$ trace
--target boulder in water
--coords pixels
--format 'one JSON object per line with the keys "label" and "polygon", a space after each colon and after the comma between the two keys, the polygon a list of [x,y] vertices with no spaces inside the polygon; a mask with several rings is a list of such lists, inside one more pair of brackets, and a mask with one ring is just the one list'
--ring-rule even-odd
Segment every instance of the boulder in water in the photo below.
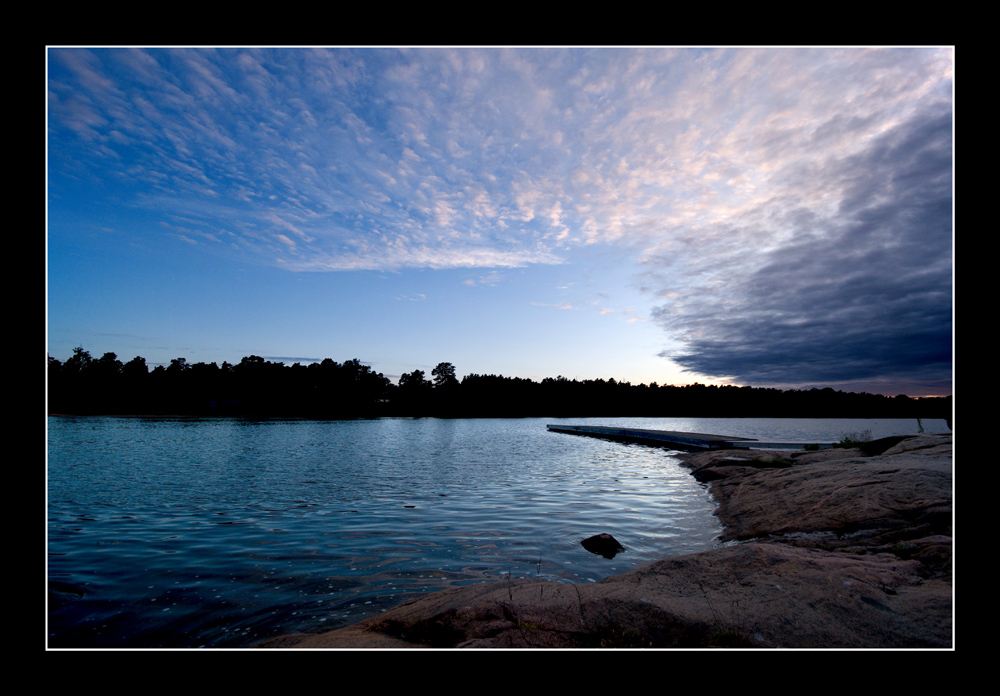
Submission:
{"label": "boulder in water", "polygon": [[581,542],[584,548],[591,552],[609,559],[613,558],[618,553],[625,550],[623,546],[611,535],[606,533],[602,533],[589,537]]}

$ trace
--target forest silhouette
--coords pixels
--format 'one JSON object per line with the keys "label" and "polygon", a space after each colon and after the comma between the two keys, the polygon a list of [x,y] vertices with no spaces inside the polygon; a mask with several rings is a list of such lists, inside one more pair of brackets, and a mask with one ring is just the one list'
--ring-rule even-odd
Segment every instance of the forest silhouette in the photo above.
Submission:
{"label": "forest silhouette", "polygon": [[473,417],[595,417],[608,416],[685,417],[935,418],[951,420],[952,396],[920,398],[837,391],[831,388],[790,390],[744,386],[631,384],[610,379],[577,380],[559,376],[538,381],[524,378],[471,374],[459,380],[452,363],[438,363],[429,377],[420,369],[400,376],[397,384],[356,359],[339,363],[328,358],[320,362],[288,365],[251,354],[236,364],[188,363],[184,357],[150,369],[142,356],[123,363],[112,352],[95,359],[80,346],[66,362],[48,357],[48,413],[71,415],[277,417],[334,419],[400,416]]}

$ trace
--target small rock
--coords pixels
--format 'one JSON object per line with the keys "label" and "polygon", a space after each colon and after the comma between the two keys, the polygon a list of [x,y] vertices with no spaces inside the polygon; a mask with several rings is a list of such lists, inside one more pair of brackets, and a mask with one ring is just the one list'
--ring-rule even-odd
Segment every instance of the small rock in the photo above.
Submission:
{"label": "small rock", "polygon": [[591,552],[609,559],[612,559],[618,553],[626,549],[611,535],[606,533],[602,533],[585,539],[581,542],[584,548]]}

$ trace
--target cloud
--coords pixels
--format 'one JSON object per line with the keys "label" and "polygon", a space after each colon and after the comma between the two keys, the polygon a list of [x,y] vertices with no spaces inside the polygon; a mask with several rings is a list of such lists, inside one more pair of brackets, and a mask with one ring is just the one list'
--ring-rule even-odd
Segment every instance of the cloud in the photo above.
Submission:
{"label": "cloud", "polygon": [[778,214],[765,203],[744,213],[744,219],[774,222],[787,230],[782,245],[754,247],[755,231],[766,241],[769,230],[718,225],[708,233],[733,240],[742,251],[712,258],[713,268],[698,267],[708,281],[674,293],[674,299],[658,308],[654,317],[680,344],[662,353],[692,372],[759,384],[828,383],[877,378],[943,380],[951,375],[952,285],[952,123],[950,109],[944,104],[919,112],[883,131],[862,150],[841,159],[832,154],[812,168],[824,188],[835,195],[835,205],[810,208],[788,204]]}
{"label": "cloud", "polygon": [[469,286],[484,285],[495,286],[504,280],[504,274],[495,271],[487,274],[482,275],[475,279],[470,278],[463,281],[463,284]]}
{"label": "cloud", "polygon": [[545,303],[533,301],[529,304],[533,306],[550,307],[554,307],[558,309],[565,310],[573,310],[577,308],[571,304],[566,302],[552,303]]}
{"label": "cloud", "polygon": [[[174,213],[201,214],[206,228],[222,218],[237,218],[255,234],[234,240],[246,253],[261,259],[280,258],[291,268],[341,269],[382,266],[382,235],[389,229],[410,239],[406,253],[384,254],[386,268],[545,264],[561,261],[552,244],[585,238],[593,243],[621,229],[621,213],[608,215],[575,198],[572,181],[605,182],[582,140],[569,135],[593,116],[594,96],[576,103],[559,92],[564,81],[578,70],[572,51],[421,50],[79,49],[53,49],[50,101],[53,161],[60,172],[72,167],[109,179],[125,177],[141,191],[131,201],[153,211],[169,196]],[[592,63],[588,95],[614,84],[622,54],[608,52]],[[297,264],[279,254],[285,239],[296,240]],[[269,223],[274,246],[263,243]]]}
{"label": "cloud", "polygon": [[265,360],[273,362],[290,363],[318,363],[323,362],[324,358],[294,356],[262,356]]}
{"label": "cloud", "polygon": [[489,247],[415,245],[404,247],[378,247],[365,243],[341,252],[325,253],[314,252],[307,257],[286,260],[292,270],[303,271],[387,270],[396,271],[408,268],[448,269],[465,268],[515,268],[537,263],[558,264],[564,262],[559,257],[546,253],[497,250]]}

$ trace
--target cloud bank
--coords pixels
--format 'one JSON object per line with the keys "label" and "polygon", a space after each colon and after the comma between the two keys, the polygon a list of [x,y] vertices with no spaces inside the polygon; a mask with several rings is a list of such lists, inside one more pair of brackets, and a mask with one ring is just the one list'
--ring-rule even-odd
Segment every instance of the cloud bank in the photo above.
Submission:
{"label": "cloud bank", "polygon": [[[950,104],[943,100],[888,121],[851,151],[811,149],[808,164],[799,160],[788,164],[787,180],[804,182],[776,189],[777,195],[748,206],[730,218],[702,226],[690,237],[691,255],[683,258],[688,267],[681,273],[668,248],[649,252],[651,288],[666,299],[653,316],[680,344],[661,353],[694,373],[728,377],[740,383],[798,385],[847,383],[860,380],[893,380],[923,383],[931,391],[950,380],[952,368],[952,120]],[[673,274],[702,277],[701,282],[674,289]],[[822,143],[831,128],[826,122],[813,131]],[[709,251],[703,260],[695,257],[701,240]],[[842,112],[829,121],[844,119]]]}

